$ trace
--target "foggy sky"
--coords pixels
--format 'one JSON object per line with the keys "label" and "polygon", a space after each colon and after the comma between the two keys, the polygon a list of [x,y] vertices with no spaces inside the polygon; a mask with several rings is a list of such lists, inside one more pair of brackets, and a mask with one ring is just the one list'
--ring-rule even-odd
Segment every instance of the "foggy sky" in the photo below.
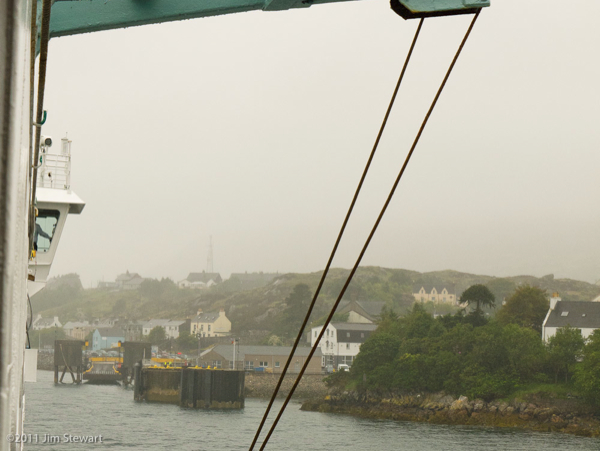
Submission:
{"label": "foggy sky", "polygon": [[[88,203],[81,216],[69,216],[50,275],[78,272],[86,288],[128,270],[149,277],[185,278],[189,272],[206,270],[209,235],[214,240],[214,269],[227,277],[232,271],[305,272],[323,269],[371,148],[418,22],[396,17],[385,0],[367,0],[282,12],[253,12],[51,39],[45,107],[50,115],[42,132],[57,141],[67,133],[73,144],[72,189]],[[363,264],[426,271],[450,269],[497,276],[550,274],[594,282],[600,278],[600,122],[599,2],[543,0],[496,0],[482,13],[443,94]],[[351,267],[381,207],[471,17],[428,18],[370,174],[334,266]]]}

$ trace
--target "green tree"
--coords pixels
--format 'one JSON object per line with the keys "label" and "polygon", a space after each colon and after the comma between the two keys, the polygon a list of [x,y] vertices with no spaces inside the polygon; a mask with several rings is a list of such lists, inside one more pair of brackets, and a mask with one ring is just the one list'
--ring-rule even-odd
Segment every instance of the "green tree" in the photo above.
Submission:
{"label": "green tree", "polygon": [[495,304],[495,298],[491,291],[484,285],[478,284],[473,285],[463,292],[459,301],[461,303],[466,303],[470,306],[474,303],[476,306],[475,311],[481,314],[481,306],[493,308]]}
{"label": "green tree", "polygon": [[557,382],[559,373],[563,372],[565,376],[565,382],[568,382],[568,377],[573,372],[575,364],[581,359],[585,343],[580,330],[575,328],[567,327],[557,329],[556,335],[549,338],[548,345],[548,355],[549,363],[555,373],[555,382]]}
{"label": "green tree", "polygon": [[182,351],[186,351],[198,349],[198,340],[195,335],[190,334],[189,332],[184,331],[179,333],[179,337],[175,341],[176,346],[178,350]]}
{"label": "green tree", "polygon": [[600,407],[600,330],[596,330],[590,335],[588,343],[585,346],[583,352],[583,360],[575,367],[574,378],[575,386],[580,393],[582,395],[593,404]]}
{"label": "green tree", "polygon": [[541,333],[542,325],[544,319],[548,311],[549,305],[545,290],[527,285],[518,288],[515,293],[511,296],[501,308],[496,315],[496,319],[503,325],[512,324],[517,324],[521,326],[531,328]]}
{"label": "green tree", "polygon": [[517,287],[516,287],[515,283],[507,279],[501,278],[494,278],[485,284],[489,290],[493,293],[496,300],[500,303],[504,300],[511,296],[515,291]]}
{"label": "green tree", "polygon": [[364,343],[351,368],[351,374],[353,379],[360,384],[366,383],[366,387],[371,388],[382,388],[388,386],[393,379],[394,375],[394,362],[397,357],[399,352],[400,340],[398,337],[386,332],[374,334]]}
{"label": "green tree", "polygon": [[166,334],[164,328],[160,326],[155,326],[150,332],[147,337],[147,341],[149,342],[153,345],[162,345],[166,340]]}
{"label": "green tree", "polygon": [[504,327],[502,333],[502,341],[506,349],[508,361],[511,371],[517,375],[522,382],[533,380],[537,375],[541,373],[547,358],[547,351],[538,333],[530,328],[521,327],[515,324],[511,324]]}

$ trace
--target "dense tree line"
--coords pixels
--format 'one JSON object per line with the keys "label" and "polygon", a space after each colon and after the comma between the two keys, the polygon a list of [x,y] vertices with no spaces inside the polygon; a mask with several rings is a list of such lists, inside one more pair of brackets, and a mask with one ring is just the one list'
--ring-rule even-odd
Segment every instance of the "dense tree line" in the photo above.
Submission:
{"label": "dense tree line", "polygon": [[453,394],[488,400],[507,397],[521,387],[543,383],[569,383],[587,398],[600,404],[600,332],[594,333],[586,344],[578,329],[562,328],[547,343],[543,342],[539,333],[548,304],[545,292],[536,287],[522,286],[516,291],[499,310],[495,318],[490,319],[481,311],[481,304],[492,302],[487,293],[479,287],[469,292],[470,303],[476,306],[472,312],[462,311],[454,315],[448,315],[435,318],[419,304],[415,304],[410,313],[402,318],[387,310],[382,316],[378,329],[363,345],[351,369],[351,384],[356,388],[405,393],[444,391]]}

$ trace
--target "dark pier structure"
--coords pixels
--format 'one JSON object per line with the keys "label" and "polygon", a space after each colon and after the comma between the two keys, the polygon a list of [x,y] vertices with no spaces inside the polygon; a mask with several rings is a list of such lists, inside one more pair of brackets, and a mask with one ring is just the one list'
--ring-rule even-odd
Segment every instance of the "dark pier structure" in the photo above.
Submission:
{"label": "dark pier structure", "polygon": [[134,400],[139,401],[160,402],[177,404],[183,407],[210,409],[242,409],[244,405],[244,387],[245,375],[244,371],[212,370],[197,368],[174,368],[170,369],[154,368],[144,368],[135,366],[135,381]]}
{"label": "dark pier structure", "polygon": [[[63,378],[68,370],[72,379],[72,383],[79,384],[82,382],[83,364],[82,350],[84,345],[84,342],[80,340],[55,340],[54,357],[54,384],[63,383]],[[59,380],[58,372],[62,369],[62,373]]]}
{"label": "dark pier structure", "polygon": [[122,344],[123,352],[123,362],[120,370],[124,384],[127,385],[132,382],[134,375],[134,367],[136,363],[141,363],[145,360],[151,360],[151,343],[145,342],[126,341]]}

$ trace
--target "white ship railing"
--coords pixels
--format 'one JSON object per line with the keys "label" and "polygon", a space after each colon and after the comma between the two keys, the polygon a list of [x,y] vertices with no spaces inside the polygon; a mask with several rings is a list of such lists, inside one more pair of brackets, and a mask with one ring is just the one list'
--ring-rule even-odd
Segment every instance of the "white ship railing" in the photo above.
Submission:
{"label": "white ship railing", "polygon": [[63,189],[70,190],[71,162],[71,153],[70,151],[71,141],[64,137],[61,141],[61,154],[48,153],[49,148],[42,149],[40,156],[40,166],[38,170],[38,179],[37,181],[38,187],[46,188]]}

